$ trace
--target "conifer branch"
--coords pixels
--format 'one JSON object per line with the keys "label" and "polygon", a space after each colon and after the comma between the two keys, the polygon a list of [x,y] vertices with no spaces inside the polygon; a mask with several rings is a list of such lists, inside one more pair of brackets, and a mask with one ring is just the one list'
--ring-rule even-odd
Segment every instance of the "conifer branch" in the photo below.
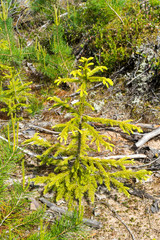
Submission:
{"label": "conifer branch", "polygon": [[78,133],[78,142],[77,155],[78,160],[79,159],[81,151],[81,140],[82,142],[81,136],[81,132],[80,132],[82,129],[82,125],[80,121],[79,125],[79,129],[80,131]]}

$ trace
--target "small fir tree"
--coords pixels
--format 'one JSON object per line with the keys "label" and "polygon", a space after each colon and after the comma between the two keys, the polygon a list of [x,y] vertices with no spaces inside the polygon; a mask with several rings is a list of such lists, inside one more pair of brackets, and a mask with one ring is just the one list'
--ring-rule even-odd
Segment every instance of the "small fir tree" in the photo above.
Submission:
{"label": "small fir tree", "polygon": [[[24,83],[24,85],[19,77],[20,73],[16,73],[15,69],[11,67],[7,66],[4,65],[0,63],[0,70],[2,70],[4,75],[0,80],[0,100],[4,105],[4,107],[0,109],[3,112],[7,112],[7,115],[10,116],[12,125],[13,137],[13,152],[15,151],[18,145],[18,140],[19,122],[22,118],[19,116],[18,112],[25,108],[30,114],[31,110],[28,108],[30,107],[28,103],[28,98],[31,94],[29,93],[30,89],[29,86],[32,82]],[[5,82],[5,80],[8,80],[9,82],[7,86],[7,89],[4,89],[2,85],[3,81]],[[8,140],[10,146],[10,132],[9,123],[8,125]]]}
{"label": "small fir tree", "polygon": [[46,183],[44,193],[52,189],[57,192],[56,199],[57,201],[63,198],[68,202],[70,208],[77,199],[81,207],[83,195],[87,193],[90,200],[94,203],[95,192],[98,185],[104,183],[109,191],[110,190],[111,183],[117,187],[118,191],[123,192],[129,197],[128,188],[119,179],[128,179],[133,177],[141,180],[147,178],[147,174],[150,174],[146,170],[142,170],[135,172],[126,168],[125,164],[134,164],[133,160],[129,160],[125,158],[119,159],[119,160],[94,157],[89,156],[90,151],[93,151],[90,145],[94,142],[99,153],[101,151],[100,147],[103,146],[108,150],[112,151],[113,145],[105,140],[110,138],[105,135],[102,135],[93,127],[91,123],[100,123],[111,126],[118,126],[127,134],[133,133],[133,129],[142,132],[142,130],[134,125],[130,124],[130,120],[124,121],[120,121],[89,116],[85,113],[87,108],[94,110],[93,106],[87,101],[87,87],[90,83],[97,82],[102,82],[105,86],[114,85],[111,79],[94,75],[99,71],[107,70],[106,66],[98,66],[92,69],[90,67],[95,64],[90,62],[93,58],[91,57],[87,59],[82,57],[80,61],[82,64],[79,69],[72,72],[73,78],[60,78],[56,80],[57,85],[67,82],[71,83],[75,83],[79,85],[79,89],[77,91],[79,94],[78,100],[71,103],[70,105],[69,101],[60,99],[55,96],[48,99],[55,102],[52,108],[61,107],[71,113],[72,117],[68,122],[56,125],[55,127],[61,129],[58,139],[59,143],[53,145],[49,142],[45,141],[36,134],[32,139],[26,141],[25,143],[32,143],[47,147],[47,150],[39,157],[42,161],[41,163],[51,164],[55,166],[54,172],[47,176],[34,178],[35,182]]}

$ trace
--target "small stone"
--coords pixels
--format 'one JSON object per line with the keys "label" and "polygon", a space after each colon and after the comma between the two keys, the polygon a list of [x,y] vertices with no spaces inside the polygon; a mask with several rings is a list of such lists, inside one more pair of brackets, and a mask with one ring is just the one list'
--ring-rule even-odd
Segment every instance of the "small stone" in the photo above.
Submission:
{"label": "small stone", "polygon": [[25,125],[23,123],[19,122],[19,129],[24,129]]}
{"label": "small stone", "polygon": [[96,208],[93,210],[94,216],[96,216],[96,217],[101,215],[101,213],[100,209]]}
{"label": "small stone", "polygon": [[56,203],[59,207],[59,205],[64,204],[65,204],[65,201],[64,200],[60,200]]}
{"label": "small stone", "polygon": [[32,201],[30,205],[30,210],[35,210],[35,211],[40,208],[41,208],[41,206],[39,202],[33,198],[31,199]]}
{"label": "small stone", "polygon": [[78,102],[80,101],[76,99],[72,101],[71,104],[73,105]]}
{"label": "small stone", "polygon": [[27,129],[23,131],[23,135],[24,133],[26,137],[33,137],[35,133],[35,130],[31,129]]}
{"label": "small stone", "polygon": [[54,193],[47,193],[43,196],[48,199],[50,198],[53,198],[54,197]]}
{"label": "small stone", "polygon": [[160,208],[159,209],[158,201],[154,201],[152,205],[151,206],[151,211],[152,213],[156,213],[159,212]]}
{"label": "small stone", "polygon": [[64,116],[64,119],[69,119],[73,117],[74,116],[70,113],[66,113]]}
{"label": "small stone", "polygon": [[96,194],[96,196],[99,200],[106,199],[106,195],[104,194]]}

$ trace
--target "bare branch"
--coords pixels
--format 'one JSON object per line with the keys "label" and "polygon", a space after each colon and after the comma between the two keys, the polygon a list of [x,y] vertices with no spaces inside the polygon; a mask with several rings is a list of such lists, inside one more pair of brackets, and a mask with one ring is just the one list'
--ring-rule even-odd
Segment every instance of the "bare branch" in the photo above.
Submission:
{"label": "bare branch", "polygon": [[113,156],[115,155],[106,157],[102,158],[104,159],[118,159],[126,157],[126,158],[131,159],[137,159],[146,158],[148,157],[144,154],[132,154],[130,155],[117,155]]}
{"label": "bare branch", "polygon": [[143,145],[147,142],[154,137],[158,136],[160,133],[160,127],[158,127],[158,128],[149,133],[145,134],[135,145],[137,148],[142,146]]}
{"label": "bare branch", "polygon": [[[59,207],[55,204],[50,202],[44,198],[43,197],[39,199],[42,203],[46,204],[46,206],[50,208],[50,209],[54,211],[62,214],[66,214],[67,212],[67,210],[63,209],[65,208]],[[85,218],[84,219],[83,217],[82,222],[85,224],[92,227],[97,228],[101,228],[102,226],[103,225],[99,222],[98,221]],[[72,215],[72,212],[67,213],[70,215]]]}

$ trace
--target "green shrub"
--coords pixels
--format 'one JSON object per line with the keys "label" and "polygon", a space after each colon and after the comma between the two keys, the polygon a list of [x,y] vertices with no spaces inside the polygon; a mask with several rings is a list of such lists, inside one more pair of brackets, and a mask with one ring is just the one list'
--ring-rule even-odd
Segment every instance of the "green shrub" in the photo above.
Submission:
{"label": "green shrub", "polygon": [[[156,25],[159,21],[159,13],[152,6],[146,5],[146,8],[137,1],[101,1],[89,0],[84,7],[77,7],[73,10],[70,11],[70,16],[65,18],[65,22],[61,22],[66,30],[66,37],[68,42],[72,44],[76,54],[78,54],[88,40],[87,46],[82,52],[83,56],[95,56],[97,64],[103,64],[108,67],[109,71],[112,72],[121,66],[126,64],[130,58],[133,52],[135,52],[138,46],[139,46],[156,31]],[[80,46],[76,46],[79,42]]]}

